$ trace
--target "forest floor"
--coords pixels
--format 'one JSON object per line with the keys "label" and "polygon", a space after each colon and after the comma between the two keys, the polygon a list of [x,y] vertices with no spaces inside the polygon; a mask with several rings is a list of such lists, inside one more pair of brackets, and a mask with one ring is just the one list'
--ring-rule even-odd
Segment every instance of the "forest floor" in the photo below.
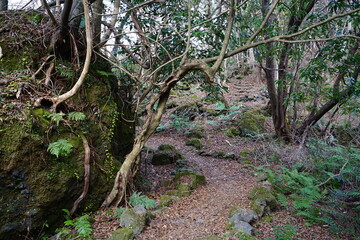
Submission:
{"label": "forest floor", "polygon": [[[216,236],[222,239],[237,239],[227,233],[226,226],[228,222],[230,209],[237,205],[250,210],[248,196],[252,188],[260,184],[256,177],[254,168],[234,160],[229,160],[199,155],[199,150],[185,144],[188,137],[183,131],[177,131],[171,126],[162,131],[154,134],[145,146],[155,150],[160,144],[171,144],[183,154],[188,163],[188,167],[205,176],[207,184],[194,190],[190,196],[182,198],[157,215],[140,235],[136,236],[136,240],[182,240],[199,239],[209,236]],[[327,226],[310,224],[300,217],[292,216],[288,210],[280,207],[274,211],[267,214],[272,221],[266,221],[258,220],[254,225],[254,237],[261,239],[271,238],[275,239],[274,229],[287,225],[295,225],[298,229],[296,235],[296,239],[335,239],[336,237],[331,235]],[[206,135],[202,140],[204,145],[201,151],[209,153],[217,151],[228,153],[238,153],[244,150],[255,151],[261,147],[262,142],[250,138],[242,137],[231,138],[225,135],[223,130],[230,126],[219,125],[215,126],[208,124],[204,118],[195,119],[194,123],[205,128]],[[228,84],[229,90],[224,96],[231,106],[240,98],[252,100],[243,103],[248,107],[265,107],[268,99],[259,95],[264,87],[260,82],[254,84],[253,75],[249,75],[241,80],[234,79]],[[165,193],[160,184],[174,177],[172,173],[176,168],[175,164],[163,166],[154,166],[145,160],[142,167],[143,174],[151,183],[151,189],[147,194],[155,198]],[[113,231],[119,228],[119,221],[104,211],[96,216],[94,235],[96,239],[107,239]],[[181,104],[194,100],[193,94],[184,97],[172,96],[170,102],[174,100]],[[267,132],[272,133],[271,119],[267,117],[266,124]],[[168,114],[163,119],[163,123],[170,121]],[[195,92],[196,96],[203,97],[205,93]],[[255,161],[254,166],[259,165]]]}

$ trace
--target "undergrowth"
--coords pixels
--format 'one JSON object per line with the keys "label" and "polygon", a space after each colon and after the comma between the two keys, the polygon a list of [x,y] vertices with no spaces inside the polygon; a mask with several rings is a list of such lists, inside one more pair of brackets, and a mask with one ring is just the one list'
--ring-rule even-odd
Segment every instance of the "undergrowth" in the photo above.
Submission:
{"label": "undergrowth", "polygon": [[[360,232],[360,219],[359,215],[360,207],[360,150],[355,148],[340,146],[329,145],[320,140],[314,139],[309,139],[306,144],[306,155],[307,161],[295,163],[292,167],[277,166],[275,170],[264,167],[258,168],[262,171],[266,172],[268,180],[271,182],[278,193],[277,198],[281,206],[290,210],[295,214],[306,218],[309,223],[319,223],[328,225],[331,231],[336,235],[344,233],[352,237],[359,236]],[[288,199],[292,199],[288,203]]]}

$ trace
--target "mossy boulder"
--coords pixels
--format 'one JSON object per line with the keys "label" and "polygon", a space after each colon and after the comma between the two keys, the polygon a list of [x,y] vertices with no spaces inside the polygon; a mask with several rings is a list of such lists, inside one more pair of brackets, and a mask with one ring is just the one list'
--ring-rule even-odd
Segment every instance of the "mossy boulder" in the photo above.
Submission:
{"label": "mossy boulder", "polygon": [[253,188],[248,197],[251,201],[251,205],[252,209],[257,215],[261,216],[265,213],[264,212],[266,209],[271,210],[275,209],[277,206],[276,194],[270,187],[266,186],[257,186]]}
{"label": "mossy boulder", "polygon": [[132,230],[135,235],[140,234],[143,229],[144,229],[146,222],[146,216],[144,215],[138,214],[133,210],[135,209],[126,209],[122,214],[120,218],[120,226],[123,228],[128,228]]}
{"label": "mossy boulder", "polygon": [[206,181],[205,176],[191,172],[181,172],[176,174],[173,180],[173,183],[175,187],[175,189],[168,192],[167,195],[175,196],[180,197],[185,197],[190,195],[192,191],[193,190],[202,185],[206,185]]}
{"label": "mossy boulder", "polygon": [[217,110],[212,108],[204,107],[200,107],[199,109],[202,116],[218,116],[224,112],[225,111]]}
{"label": "mossy boulder", "polygon": [[134,231],[132,229],[126,228],[122,228],[117,230],[113,232],[112,231],[112,235],[107,239],[110,240],[133,240],[134,238]]}
{"label": "mossy boulder", "polygon": [[199,148],[200,150],[203,146],[200,139],[196,138],[191,138],[187,140],[185,144],[188,146],[192,146],[199,150]]}
{"label": "mossy boulder", "polygon": [[200,139],[206,137],[207,133],[206,134],[206,129],[202,126],[196,126],[190,130],[185,134],[190,138],[196,138]]}
{"label": "mossy boulder", "polygon": [[[31,102],[35,95],[28,96],[26,91],[22,91],[21,100],[16,100],[16,111],[6,111],[0,103],[0,194],[2,198],[0,202],[0,239],[23,239],[26,234],[36,236],[41,232],[52,231],[64,222],[62,209],[71,209],[75,201],[81,194],[83,190],[84,174],[84,148],[80,135],[84,135],[91,146],[91,161],[90,188],[85,198],[80,202],[76,213],[81,214],[85,211],[94,211],[99,207],[112,187],[115,175],[124,157],[132,147],[134,136],[134,124],[122,119],[130,119],[130,108],[115,92],[111,87],[117,80],[111,77],[98,76],[99,64],[94,64],[88,74],[86,83],[78,94],[63,104],[64,116],[65,121],[60,120],[58,124],[51,120],[49,109],[45,106],[35,109],[31,107]],[[48,150],[49,144],[60,139],[67,140],[72,146],[72,152],[67,156],[55,156],[50,154]],[[86,117],[86,121],[73,121],[68,119],[68,113],[74,111],[82,111]],[[6,46],[0,69],[11,72],[13,66],[2,65],[10,54],[9,50]],[[10,105],[15,98],[3,97],[3,102]],[[39,57],[41,52],[36,49],[26,49]],[[71,83],[71,79],[61,79],[64,84]],[[3,40],[3,35],[0,35],[0,44]],[[65,91],[69,86],[62,85]],[[50,228],[44,228],[45,222]],[[61,89],[54,89],[57,94]],[[39,45],[44,46],[41,40]],[[18,53],[22,55],[22,49]]]}
{"label": "mossy boulder", "polygon": [[191,121],[195,120],[196,117],[199,116],[200,112],[199,107],[203,105],[199,102],[192,102],[178,107],[174,110],[172,114],[173,116],[178,117],[187,118],[187,120]]}
{"label": "mossy boulder", "polygon": [[155,151],[152,157],[151,163],[154,165],[158,166],[159,165],[165,165],[180,162],[182,162],[184,159],[183,155],[173,146],[169,144],[163,144],[159,146],[157,151]]}
{"label": "mossy boulder", "polygon": [[229,137],[231,138],[235,138],[233,137],[239,136],[241,135],[241,131],[239,129],[235,128],[229,128],[231,129],[227,129],[224,133],[224,135]]}
{"label": "mossy boulder", "polygon": [[173,201],[173,198],[171,196],[166,195],[162,196],[159,200],[158,205],[160,207],[169,207]]}
{"label": "mossy boulder", "polygon": [[238,123],[238,128],[240,131],[242,136],[252,135],[257,134],[264,132],[265,128],[265,122],[266,118],[265,118],[260,110],[254,109],[256,110],[250,110],[245,112],[241,114],[240,119]]}

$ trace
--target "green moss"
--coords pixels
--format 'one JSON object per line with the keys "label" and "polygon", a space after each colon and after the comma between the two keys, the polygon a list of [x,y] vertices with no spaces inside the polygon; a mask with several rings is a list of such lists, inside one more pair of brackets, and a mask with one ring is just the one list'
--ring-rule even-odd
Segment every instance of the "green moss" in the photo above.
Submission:
{"label": "green moss", "polygon": [[243,113],[240,118],[240,121],[238,122],[242,135],[253,134],[258,134],[265,131],[265,117],[261,114],[261,110],[252,110]]}
{"label": "green moss", "polygon": [[272,218],[268,216],[264,216],[263,218],[262,216],[262,221],[264,222],[268,222],[269,223],[273,222],[273,219]]}
{"label": "green moss", "polygon": [[230,231],[234,228],[235,224],[232,220],[231,222],[230,222],[227,224],[225,229],[229,231]]}
{"label": "green moss", "polygon": [[181,172],[176,174],[173,180],[176,184],[183,183],[185,183],[191,187],[191,190],[197,188],[197,187],[202,185],[206,185],[206,181],[205,176],[191,172]]}
{"label": "green moss", "polygon": [[203,146],[200,140],[201,139],[195,138],[191,138],[187,140],[186,143],[187,146],[193,146],[197,149],[201,149]]}
{"label": "green moss", "polygon": [[250,150],[244,150],[240,152],[239,155],[240,156],[244,158],[244,159],[248,159],[251,152]]}
{"label": "green moss", "polygon": [[195,127],[188,132],[190,133],[187,133],[188,136],[192,138],[196,138],[200,139],[206,136],[206,131],[204,127],[202,126],[197,126]]}
{"label": "green moss", "polygon": [[221,111],[214,109],[205,107],[201,107],[200,109],[199,107],[200,112],[205,115],[210,116],[217,116],[221,114]]}
{"label": "green moss", "polygon": [[173,200],[174,199],[169,196],[165,196],[167,195],[163,196],[162,196],[159,201],[159,206],[162,207],[169,207]]}
{"label": "green moss", "polygon": [[241,208],[241,206],[237,205],[233,206],[232,206],[229,212],[229,218],[231,218],[237,210]]}
{"label": "green moss", "polygon": [[171,190],[166,193],[166,194],[170,196],[178,196],[179,195],[179,191],[177,190]]}
{"label": "green moss", "polygon": [[113,232],[112,231],[112,235],[107,239],[110,240],[133,240],[134,238],[134,231],[132,229],[126,228],[122,228],[117,230]]}
{"label": "green moss", "polygon": [[177,185],[178,197],[186,197],[191,195],[191,186],[181,183],[179,183],[178,187]]}
{"label": "green moss", "polygon": [[32,111],[33,116],[37,119],[41,127],[41,128],[45,129],[49,127],[51,123],[49,119],[45,117],[47,116],[51,113],[43,108],[37,108],[33,110]]}
{"label": "green moss", "polygon": [[257,186],[253,188],[248,197],[252,201],[251,205],[254,212],[259,215],[261,213],[264,206],[264,203],[266,203],[266,207],[270,209],[275,209],[277,205],[276,195],[274,191],[266,187],[262,186]]}
{"label": "green moss", "polygon": [[165,151],[172,151],[177,149],[172,145],[168,144],[163,144],[159,146],[158,149],[158,150]]}
{"label": "green moss", "polygon": [[233,137],[238,136],[242,133],[236,128],[231,128],[227,130],[224,132],[224,135],[229,137],[231,138],[235,138]]}

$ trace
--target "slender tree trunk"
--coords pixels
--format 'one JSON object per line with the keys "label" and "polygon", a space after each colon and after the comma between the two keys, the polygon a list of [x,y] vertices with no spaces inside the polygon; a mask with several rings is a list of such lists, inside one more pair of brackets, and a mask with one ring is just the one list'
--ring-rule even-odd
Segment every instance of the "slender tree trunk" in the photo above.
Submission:
{"label": "slender tree trunk", "polygon": [[[126,188],[130,179],[135,176],[139,167],[139,160],[141,151],[149,138],[154,132],[160,123],[171,90],[175,83],[176,82],[171,82],[170,84],[165,86],[156,96],[152,98],[146,108],[148,113],[147,118],[142,131],[136,138],[133,145],[132,151],[126,156],[125,160],[117,174],[115,180],[114,185],[112,190],[105,200],[102,204],[101,208],[112,206],[118,206],[126,196]],[[158,100],[158,105],[156,111],[153,110],[154,105]]]}
{"label": "slender tree trunk", "polygon": [[97,0],[92,4],[94,13],[93,18],[94,23],[93,26],[94,26],[93,45],[96,50],[97,48],[98,50],[101,39],[101,24],[102,16],[101,16],[103,8],[103,0]]}

